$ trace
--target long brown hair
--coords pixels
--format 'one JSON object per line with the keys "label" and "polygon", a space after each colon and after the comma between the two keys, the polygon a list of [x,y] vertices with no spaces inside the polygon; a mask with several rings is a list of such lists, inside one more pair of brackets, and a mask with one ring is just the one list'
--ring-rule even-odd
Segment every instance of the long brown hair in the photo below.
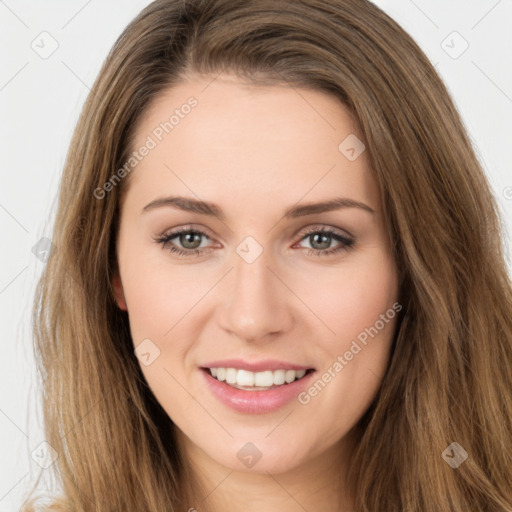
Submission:
{"label": "long brown hair", "polygon": [[[123,510],[154,512],[186,510],[187,463],[177,450],[172,423],[148,388],[133,352],[127,315],[116,306],[111,283],[116,267],[115,247],[121,193],[128,180],[122,180],[100,198],[97,193],[129,158],[134,130],[143,112],[157,95],[195,72],[213,76],[226,69],[256,84],[284,84],[315,89],[333,95],[349,107],[358,119],[382,201],[400,275],[400,300],[405,313],[398,327],[387,374],[373,403],[361,421],[362,437],[356,448],[349,478],[357,490],[357,512],[512,511],[512,293],[504,259],[503,237],[496,202],[453,102],[431,63],[409,35],[378,7],[366,0],[157,0],[144,9],[122,33],[106,60],[86,102],[74,134],[63,172],[53,242],[57,250],[52,252],[38,287],[34,311],[35,345],[41,380],[46,440],[60,456],[50,469],[58,475],[64,493],[48,510],[119,512]],[[456,441],[469,456],[454,470],[442,455]],[[34,510],[27,499],[25,511]]]}

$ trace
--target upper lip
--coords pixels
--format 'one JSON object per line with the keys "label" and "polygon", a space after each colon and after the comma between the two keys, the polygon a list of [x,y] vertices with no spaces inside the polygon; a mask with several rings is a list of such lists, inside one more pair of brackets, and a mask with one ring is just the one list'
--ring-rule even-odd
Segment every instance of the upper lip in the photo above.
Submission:
{"label": "upper lip", "polygon": [[246,361],[239,359],[227,359],[225,360],[218,360],[206,363],[201,366],[204,368],[232,368],[241,369],[253,372],[258,372],[268,370],[272,370],[272,371],[281,369],[288,370],[304,370],[313,369],[310,367],[277,360]]}

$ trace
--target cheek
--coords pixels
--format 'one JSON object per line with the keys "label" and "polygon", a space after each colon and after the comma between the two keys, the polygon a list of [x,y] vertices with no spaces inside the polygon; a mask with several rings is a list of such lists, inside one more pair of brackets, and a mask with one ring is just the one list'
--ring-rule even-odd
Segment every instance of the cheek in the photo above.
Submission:
{"label": "cheek", "polygon": [[378,322],[378,330],[385,330],[380,321],[382,315],[386,313],[397,299],[397,285],[395,277],[389,268],[382,272],[354,272],[344,278],[344,287],[337,300],[332,300],[328,313],[335,323],[334,329],[341,340],[354,339]]}
{"label": "cheek", "polygon": [[201,277],[189,267],[170,264],[163,258],[152,258],[141,253],[133,252],[123,260],[121,277],[129,314],[131,331],[135,344],[140,337],[152,337],[163,340],[168,332],[187,315],[190,310],[198,303],[211,286],[208,276]]}
{"label": "cheek", "polygon": [[333,437],[363,415],[373,400],[379,388],[386,370],[398,316],[401,306],[398,302],[398,279],[394,262],[383,254],[374,260],[371,266],[367,262],[359,267],[355,266],[345,272],[340,272],[337,277],[331,275],[332,281],[325,287],[329,291],[322,303],[317,305],[324,316],[322,318],[336,334],[320,339],[326,357],[317,379],[301,398],[302,402],[313,409],[319,414],[326,410],[343,412],[338,421],[333,422],[331,428]]}
{"label": "cheek", "polygon": [[[194,307],[206,292],[204,280],[195,278],[190,272],[184,271],[186,267],[167,264],[164,258],[153,258],[149,251],[144,252],[131,249],[124,252],[120,251],[121,277],[128,310],[130,330],[134,348],[139,361],[141,370],[154,395],[161,404],[166,404],[166,411],[185,410],[190,404],[190,397],[179,383],[184,382],[183,363],[186,359],[191,339],[196,339],[194,319]],[[143,354],[149,353],[149,364],[145,364]],[[134,242],[132,248],[137,247]]]}
{"label": "cheek", "polygon": [[[332,353],[333,348],[340,351],[362,332],[371,327],[389,310],[398,299],[398,278],[394,262],[388,254],[381,250],[376,250],[361,258],[354,258],[346,264],[326,271],[322,269],[313,275],[309,274],[308,279],[299,280],[301,289],[296,293],[304,298],[304,302],[314,311],[327,329],[321,328],[327,335],[320,338],[326,342],[325,351]],[[388,327],[383,328],[379,321],[379,330],[390,331]]]}
{"label": "cheek", "polygon": [[315,285],[315,293],[308,294],[308,304],[313,311],[317,311],[323,323],[332,332],[322,329],[327,335],[316,338],[317,345],[324,355],[317,383],[308,395],[318,404],[328,402],[356,416],[363,413],[369,405],[378,389],[388,363],[390,349],[396,326],[397,317],[401,307],[398,303],[398,278],[394,262],[387,253],[377,250],[369,257],[327,273],[318,273],[313,281]]}

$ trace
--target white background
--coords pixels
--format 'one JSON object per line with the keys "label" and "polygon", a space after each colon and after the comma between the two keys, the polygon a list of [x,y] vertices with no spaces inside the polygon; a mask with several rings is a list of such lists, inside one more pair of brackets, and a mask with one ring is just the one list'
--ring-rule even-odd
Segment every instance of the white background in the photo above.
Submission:
{"label": "white background", "polygon": [[[108,51],[128,22],[149,2],[145,0],[88,0],[48,0],[43,3],[35,0],[0,0],[0,48],[2,63],[0,70],[0,146],[1,150],[0,195],[1,262],[0,269],[0,319],[1,333],[0,390],[0,511],[17,511],[23,495],[39,468],[31,458],[31,452],[44,440],[31,344],[30,311],[35,283],[44,265],[30,250],[44,234],[51,238],[51,219],[59,181],[68,145],[82,105]],[[421,46],[444,79],[460,111],[502,209],[506,229],[512,234],[512,65],[510,54],[512,47],[512,1],[505,0],[374,0],[379,5],[404,27]],[[45,30],[58,42],[58,49],[45,60],[30,47],[40,41]],[[461,48],[462,39],[452,36],[442,43],[455,30],[469,43],[469,48],[455,60],[441,46],[453,45],[452,53]],[[512,245],[508,235],[506,239],[509,251]]]}

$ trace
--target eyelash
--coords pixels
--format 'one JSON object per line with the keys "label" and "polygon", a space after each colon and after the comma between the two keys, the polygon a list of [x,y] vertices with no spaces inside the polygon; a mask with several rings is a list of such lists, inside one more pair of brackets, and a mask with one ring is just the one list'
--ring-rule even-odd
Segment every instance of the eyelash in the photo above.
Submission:
{"label": "eyelash", "polygon": [[[326,235],[341,243],[340,247],[325,250],[313,249],[308,249],[307,254],[309,255],[321,256],[332,255],[344,251],[348,251],[355,245],[355,239],[341,235],[329,229],[315,227],[302,234],[300,241],[313,234],[319,234]],[[161,244],[165,249],[172,239],[173,239],[184,233],[196,234],[210,239],[207,234],[199,230],[193,229],[189,227],[185,227],[155,238],[155,242]],[[180,249],[173,244],[168,247],[169,252],[177,254],[180,257],[190,257],[194,254],[198,256],[204,252],[212,249],[212,247],[200,249]]]}

